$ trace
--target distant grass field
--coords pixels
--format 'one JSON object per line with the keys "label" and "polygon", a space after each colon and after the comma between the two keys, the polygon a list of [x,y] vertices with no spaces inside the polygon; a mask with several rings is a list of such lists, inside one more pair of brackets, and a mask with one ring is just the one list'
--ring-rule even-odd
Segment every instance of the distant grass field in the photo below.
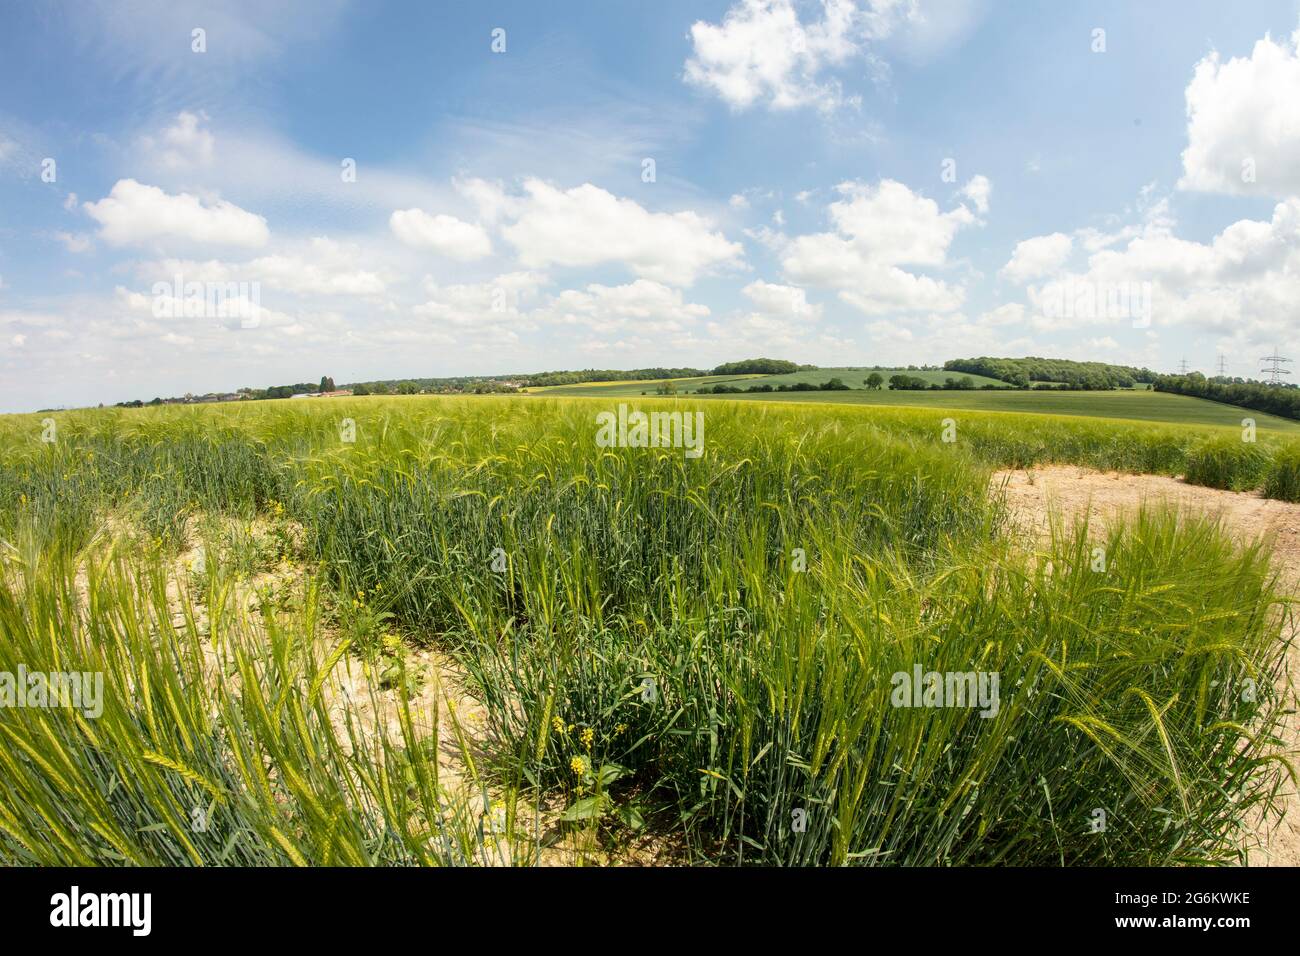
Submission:
{"label": "distant grass field", "polygon": [[1058,392],[1010,390],[995,391],[882,391],[856,391],[773,393],[720,396],[690,395],[694,399],[715,399],[720,398],[969,410],[1078,416],[1159,423],[1240,427],[1244,418],[1253,418],[1259,430],[1300,434],[1300,423],[1268,414],[1191,397],[1147,390],[1119,390],[1103,392]]}
{"label": "distant grass field", "polygon": [[[1300,422],[1201,399],[1138,388],[1099,392],[1056,392],[1002,388],[995,390],[892,391],[887,388],[872,391],[861,387],[871,369],[846,367],[801,372],[783,376],[712,376],[674,380],[680,396],[713,400],[728,399],[911,407],[1080,416],[1131,421],[1234,427],[1240,428],[1243,418],[1253,418],[1259,430],[1300,434]],[[658,381],[624,381],[531,389],[529,394],[549,397],[628,398],[654,395]],[[748,393],[720,396],[695,394],[699,388],[723,382],[743,387],[762,384],[822,383],[836,376],[852,387],[849,391]],[[956,374],[947,372],[905,372],[937,383]],[[971,376],[979,387],[995,380]],[[899,369],[880,373],[886,380]]]}
{"label": "distant grass field", "polygon": [[[792,385],[802,383],[821,384],[834,377],[841,378],[845,384],[855,389],[863,388],[865,379],[876,370],[864,367],[832,367],[781,375],[721,375],[673,379],[680,393],[693,392],[702,386],[723,383],[740,385],[746,387],[753,385]],[[628,382],[590,383],[529,389],[530,393],[558,397],[568,395],[590,395],[594,390],[604,395],[638,396],[642,394],[653,395],[658,385],[658,380]],[[923,379],[928,383],[942,384],[947,378],[961,378],[963,373],[944,371],[909,371],[905,369],[877,370],[886,381],[892,374],[905,374]],[[995,379],[977,375],[968,375],[977,386],[990,385],[1007,389],[1006,384]]]}

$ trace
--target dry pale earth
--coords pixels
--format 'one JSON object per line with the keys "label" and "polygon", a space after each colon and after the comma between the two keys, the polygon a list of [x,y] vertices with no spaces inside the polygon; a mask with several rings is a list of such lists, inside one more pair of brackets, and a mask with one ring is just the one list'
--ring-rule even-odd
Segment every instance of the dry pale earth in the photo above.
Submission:
{"label": "dry pale earth", "polygon": [[[1300,585],[1300,505],[1263,498],[1256,493],[1239,493],[1190,485],[1171,477],[1100,472],[1076,466],[1043,466],[1030,469],[997,472],[992,481],[993,492],[1004,495],[1015,524],[1029,536],[1044,537],[1050,535],[1050,516],[1055,513],[1067,521],[1086,516],[1093,527],[1104,529],[1108,523],[1134,511],[1144,503],[1167,503],[1192,512],[1218,516],[1229,532],[1244,542],[1266,536],[1273,541],[1274,568],[1293,593]],[[1252,865],[1300,866],[1300,802],[1294,782],[1287,781],[1282,820],[1257,820],[1243,846]],[[1300,755],[1300,717],[1293,709],[1285,728],[1286,750],[1293,764]],[[1294,704],[1295,688],[1300,686],[1300,642],[1293,642],[1289,659],[1289,684],[1286,689]]]}

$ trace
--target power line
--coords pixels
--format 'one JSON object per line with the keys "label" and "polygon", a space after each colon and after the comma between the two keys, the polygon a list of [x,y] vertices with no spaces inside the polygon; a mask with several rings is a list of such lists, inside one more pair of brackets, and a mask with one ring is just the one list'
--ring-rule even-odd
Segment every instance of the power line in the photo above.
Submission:
{"label": "power line", "polygon": [[1279,355],[1275,346],[1274,353],[1270,356],[1262,357],[1260,361],[1267,365],[1260,371],[1270,376],[1269,380],[1271,384],[1282,384],[1282,378],[1290,375],[1289,371],[1283,366],[1293,360]]}
{"label": "power line", "polygon": [[1220,354],[1218,358],[1218,375],[1222,377],[1227,377],[1227,368],[1226,357]]}
{"label": "power line", "polygon": [[1180,360],[1179,373],[1185,375],[1188,373],[1189,369],[1187,360],[1184,358]]}

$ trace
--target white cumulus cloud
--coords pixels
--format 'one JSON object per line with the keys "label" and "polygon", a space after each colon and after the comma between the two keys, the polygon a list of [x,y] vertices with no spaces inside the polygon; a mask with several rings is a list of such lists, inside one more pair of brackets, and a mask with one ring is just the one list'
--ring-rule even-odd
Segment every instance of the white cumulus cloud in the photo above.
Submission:
{"label": "white cumulus cloud", "polygon": [[482,258],[490,254],[492,249],[490,237],[484,228],[476,224],[466,222],[446,214],[429,214],[418,208],[394,211],[390,218],[390,227],[399,240],[413,247],[431,249],[446,257],[467,262]]}
{"label": "white cumulus cloud", "polygon": [[[1300,299],[1300,197],[1277,203],[1269,220],[1238,220],[1204,243],[1174,236],[1172,223],[1163,219],[1147,223],[1135,237],[1092,253],[1082,274],[1057,273],[1048,284],[1027,289],[1029,301],[1042,312],[1031,319],[1031,327],[1046,331],[1112,325],[1146,317],[1155,326],[1180,326],[1216,335],[1254,349],[1294,334],[1293,304]],[[1073,307],[1062,313],[1062,294]]]}
{"label": "white cumulus cloud", "polygon": [[229,262],[217,260],[200,261],[173,259],[141,264],[136,272],[144,279],[172,279],[179,275],[184,281],[220,283],[259,282],[268,289],[299,295],[352,296],[377,295],[385,292],[386,282],[378,272],[358,267],[363,251],[357,244],[337,242],[326,237],[316,237],[305,243],[245,262]]}
{"label": "white cumulus cloud", "polygon": [[1013,282],[1021,283],[1053,273],[1060,269],[1068,259],[1073,249],[1073,239],[1068,235],[1059,232],[1020,241],[1016,246],[1011,257],[1000,273]]}
{"label": "white cumulus cloud", "polygon": [[763,101],[777,111],[807,106],[829,111],[845,101],[838,81],[823,74],[863,53],[869,40],[889,34],[898,23],[915,14],[916,4],[910,0],[871,0],[860,4],[851,0],[822,0],[819,18],[803,21],[792,0],[741,0],[727,10],[720,24],[698,21],[690,29],[693,51],[684,68],[686,82],[715,94],[735,110],[743,110]]}
{"label": "white cumulus cloud", "polygon": [[537,317],[554,323],[583,325],[599,333],[609,333],[630,330],[642,335],[680,332],[709,315],[708,306],[685,301],[681,291],[649,279],[637,279],[630,283],[618,286],[591,284],[580,290],[566,290],[557,295],[539,313]]}
{"label": "white cumulus cloud", "polygon": [[268,241],[270,233],[264,218],[226,201],[219,200],[206,204],[197,197],[186,193],[171,195],[156,187],[142,184],[132,179],[123,179],[116,183],[108,196],[98,201],[84,203],[85,211],[100,224],[100,237],[112,245],[139,244],[158,240],[175,239],[220,245],[261,246]]}
{"label": "white cumulus cloud", "polygon": [[837,231],[799,236],[786,242],[781,250],[783,271],[789,279],[807,285],[837,289],[841,299],[869,316],[897,312],[947,312],[961,307],[965,290],[933,277],[907,271],[901,266],[942,267],[947,264],[948,250],[958,230],[975,222],[975,216],[964,204],[943,212],[936,202],[893,180],[883,180],[875,186],[851,181],[836,188],[845,198],[828,206],[828,214]]}
{"label": "white cumulus cloud", "polygon": [[770,283],[761,280],[750,283],[740,291],[753,302],[757,311],[765,315],[795,318],[816,321],[822,316],[822,306],[808,303],[805,289],[793,286]]}
{"label": "white cumulus cloud", "polygon": [[516,221],[502,228],[502,234],[517,250],[521,264],[532,269],[549,266],[586,267],[620,262],[638,276],[673,285],[691,285],[702,275],[741,261],[742,247],[715,230],[713,221],[692,211],[662,213],[649,211],[631,199],[618,197],[589,183],[565,191],[536,179],[525,181],[527,195]]}
{"label": "white cumulus cloud", "polygon": [[1300,30],[1288,41],[1258,40],[1250,57],[1222,60],[1216,51],[1199,62],[1185,93],[1188,122],[1188,145],[1182,154],[1183,174],[1178,187],[1188,190],[1244,195],[1290,196],[1300,194]]}

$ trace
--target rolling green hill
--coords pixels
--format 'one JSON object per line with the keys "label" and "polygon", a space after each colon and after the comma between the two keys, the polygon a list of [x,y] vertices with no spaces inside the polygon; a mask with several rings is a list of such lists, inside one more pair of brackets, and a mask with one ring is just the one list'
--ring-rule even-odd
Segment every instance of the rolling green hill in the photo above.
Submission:
{"label": "rolling green hill", "polygon": [[[872,370],[858,367],[839,367],[781,375],[710,376],[674,379],[679,396],[713,400],[720,399],[851,404],[1053,414],[1200,425],[1240,426],[1243,418],[1254,418],[1259,429],[1300,434],[1300,422],[1198,398],[1138,388],[1103,391],[1069,391],[1023,390],[1006,387],[990,390],[895,391],[887,389],[866,390],[862,383]],[[614,399],[655,395],[657,382],[631,381],[529,389],[530,394],[552,397],[571,396]],[[729,395],[695,394],[702,387],[724,382],[744,388],[765,383],[774,387],[799,382],[822,383],[833,377],[840,377],[852,390],[748,393]],[[885,380],[896,371],[938,383],[961,374],[949,371],[908,372],[904,370],[880,371]],[[972,374],[977,386],[1003,383]]]}
{"label": "rolling green hill", "polygon": [[1012,390],[991,391],[870,391],[864,390],[824,392],[766,393],[721,396],[689,395],[693,399],[741,399],[940,408],[1067,415],[1201,425],[1240,426],[1243,418],[1254,418],[1258,429],[1300,434],[1300,422],[1201,399],[1147,390],[1082,391],[1062,392]]}
{"label": "rolling green hill", "polygon": [[[834,367],[776,375],[720,375],[673,379],[677,386],[679,394],[693,393],[702,386],[724,383],[745,387],[756,385],[793,385],[798,383],[821,384],[836,376],[853,389],[863,389],[864,381],[874,369],[859,367]],[[626,396],[653,395],[659,383],[654,381],[626,381],[606,383],[587,383],[569,386],[557,386],[529,389],[529,393],[542,394],[555,397],[568,395],[581,396]],[[923,379],[929,383],[941,384],[948,378],[960,378],[965,373],[946,371],[908,371],[904,369],[879,370],[880,375],[887,381],[891,374],[900,373]],[[1009,388],[1006,383],[979,375],[968,375],[978,388],[990,384],[999,388]],[[802,392],[796,394],[807,395],[811,393]]]}

